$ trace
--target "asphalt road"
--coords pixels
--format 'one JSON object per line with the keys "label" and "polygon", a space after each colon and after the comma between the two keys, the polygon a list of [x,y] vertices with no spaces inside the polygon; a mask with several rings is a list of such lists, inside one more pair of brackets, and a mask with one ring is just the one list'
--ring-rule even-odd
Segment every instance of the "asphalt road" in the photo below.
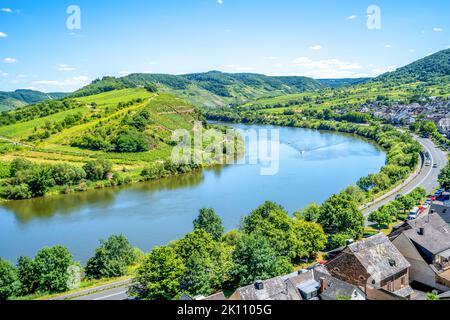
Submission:
{"label": "asphalt road", "polygon": [[132,299],[132,298],[128,296],[127,291],[128,293],[129,284],[123,286],[117,287],[103,291],[82,296],[71,299],[72,300],[96,301],[115,301],[128,300]]}
{"label": "asphalt road", "polygon": [[[422,187],[429,193],[433,192],[437,188],[439,187],[438,178],[441,171],[446,165],[448,161],[446,153],[437,147],[435,145],[432,140],[418,137],[416,137],[417,141],[421,144],[424,151],[430,154],[432,165],[428,167],[424,166],[421,170],[420,174],[415,177],[411,182],[404,186],[399,190],[363,211],[364,216],[367,217],[371,213],[375,211],[380,207],[394,200],[398,194],[406,195],[418,187]],[[433,164],[437,164],[439,168],[433,168]]]}

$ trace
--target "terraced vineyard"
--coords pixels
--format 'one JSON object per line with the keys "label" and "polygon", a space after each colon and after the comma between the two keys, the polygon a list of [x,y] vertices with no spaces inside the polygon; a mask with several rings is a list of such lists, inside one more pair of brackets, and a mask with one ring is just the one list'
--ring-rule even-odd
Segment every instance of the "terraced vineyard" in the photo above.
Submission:
{"label": "terraced vineyard", "polygon": [[[39,163],[51,163],[68,162],[80,166],[90,159],[103,158],[111,160],[117,170],[142,168],[150,162],[167,159],[171,152],[170,143],[172,131],[181,128],[191,130],[195,121],[199,119],[199,114],[195,107],[175,96],[167,93],[151,93],[142,88],[132,88],[113,91],[91,96],[76,98],[79,107],[57,113],[47,116],[0,127],[0,136],[3,140],[2,148],[8,150],[0,156],[0,161],[9,161],[19,157]],[[74,142],[99,128],[121,129],[123,121],[145,111],[149,118],[149,124],[142,130],[149,141],[149,150],[144,152],[113,152],[76,146]],[[58,125],[74,115],[78,121],[62,127]],[[15,143],[14,151],[10,150]]]}

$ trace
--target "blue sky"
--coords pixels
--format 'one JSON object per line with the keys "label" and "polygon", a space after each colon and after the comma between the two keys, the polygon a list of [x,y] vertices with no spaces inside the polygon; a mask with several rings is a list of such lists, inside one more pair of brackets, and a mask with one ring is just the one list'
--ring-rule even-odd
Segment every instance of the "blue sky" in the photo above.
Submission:
{"label": "blue sky", "polygon": [[[176,74],[217,70],[228,72],[252,72],[273,75],[303,75],[318,78],[373,76],[406,64],[450,46],[450,1],[436,0],[421,1],[355,0],[317,0],[313,1],[295,0],[77,0],[70,1],[59,0],[1,0],[0,5],[0,91],[29,88],[47,91],[72,91],[103,75],[121,76],[133,72],[167,73]],[[70,5],[78,5],[81,11],[81,30],[69,30],[65,24],[69,16],[66,11]],[[376,4],[381,10],[381,30],[372,30],[367,27],[367,7]]]}

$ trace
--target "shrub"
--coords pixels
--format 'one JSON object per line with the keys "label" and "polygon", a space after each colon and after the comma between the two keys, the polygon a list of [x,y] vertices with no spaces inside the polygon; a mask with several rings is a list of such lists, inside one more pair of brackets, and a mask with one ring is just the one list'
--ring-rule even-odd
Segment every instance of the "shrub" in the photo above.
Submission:
{"label": "shrub", "polygon": [[99,159],[101,160],[96,160],[86,163],[84,167],[83,168],[86,174],[87,179],[94,181],[104,180],[108,178],[108,176],[112,170],[112,165],[110,161]]}

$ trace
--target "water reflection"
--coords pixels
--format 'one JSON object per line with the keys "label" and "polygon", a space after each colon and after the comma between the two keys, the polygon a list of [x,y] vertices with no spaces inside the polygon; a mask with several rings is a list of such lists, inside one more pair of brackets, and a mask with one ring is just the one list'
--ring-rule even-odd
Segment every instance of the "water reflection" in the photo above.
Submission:
{"label": "water reflection", "polygon": [[[94,208],[100,210],[108,209],[115,202],[118,195],[122,192],[131,192],[136,194],[143,193],[150,193],[196,186],[202,183],[204,179],[203,171],[199,170],[194,172],[177,176],[167,178],[162,180],[139,183],[129,186],[100,189],[66,195],[57,195],[26,200],[12,201],[6,203],[2,206],[15,215],[17,221],[21,224],[27,224],[35,219],[44,220],[50,220],[56,215],[66,216],[78,211],[85,207]],[[208,169],[212,171],[216,174],[220,174],[220,167]]]}

